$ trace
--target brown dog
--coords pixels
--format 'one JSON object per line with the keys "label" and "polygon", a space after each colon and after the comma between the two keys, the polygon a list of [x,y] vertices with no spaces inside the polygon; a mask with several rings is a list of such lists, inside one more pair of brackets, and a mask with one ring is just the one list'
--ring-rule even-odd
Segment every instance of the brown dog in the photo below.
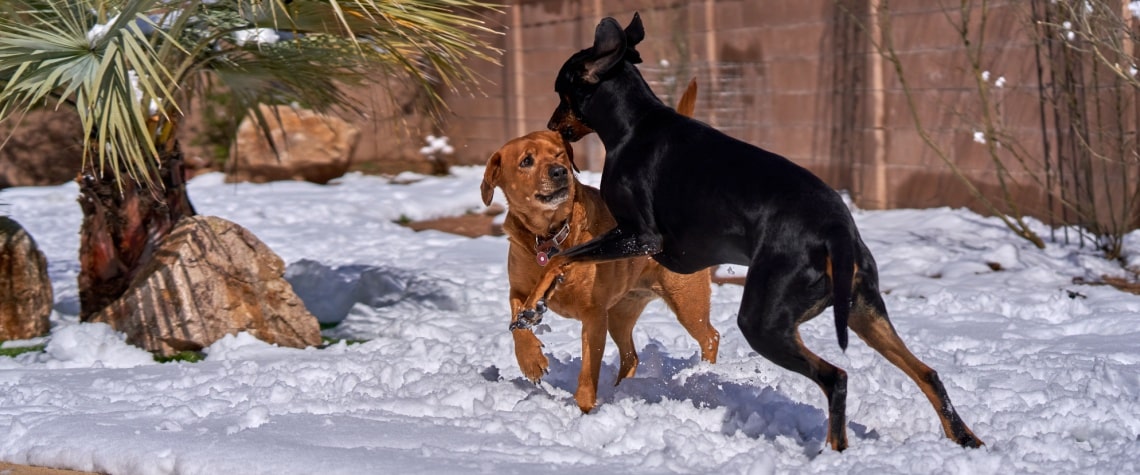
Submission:
{"label": "brown dog", "polygon": [[[508,203],[508,212],[503,228],[510,241],[508,260],[511,315],[516,315],[544,272],[546,255],[588,241],[616,226],[597,189],[580,183],[573,173],[572,148],[556,132],[540,131],[510,141],[489,159],[481,187],[483,202],[490,205],[495,187],[502,189]],[[597,387],[607,331],[619,348],[620,366],[617,382],[634,374],[639,361],[631,338],[633,327],[646,305],[657,296],[661,297],[700,346],[702,360],[716,362],[720,335],[709,322],[710,274],[708,270],[686,275],[670,272],[647,256],[640,258],[569,267],[564,281],[547,302],[550,308],[561,315],[582,321],[582,363],[575,400],[584,413],[595,407]],[[541,342],[529,328],[516,326],[516,318],[511,317],[516,357],[523,375],[535,382],[548,371],[548,361],[541,351]],[[679,108],[691,115],[693,84]]]}

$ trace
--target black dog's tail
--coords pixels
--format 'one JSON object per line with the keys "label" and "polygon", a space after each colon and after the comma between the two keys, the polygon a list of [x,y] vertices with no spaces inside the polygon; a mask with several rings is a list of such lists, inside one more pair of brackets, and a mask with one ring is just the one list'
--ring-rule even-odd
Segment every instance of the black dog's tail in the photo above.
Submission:
{"label": "black dog's tail", "polygon": [[827,247],[830,259],[833,299],[833,307],[838,343],[842,350],[846,350],[848,342],[848,319],[850,314],[855,267],[854,256],[854,245],[848,235],[842,232],[836,232],[831,235],[827,243]]}

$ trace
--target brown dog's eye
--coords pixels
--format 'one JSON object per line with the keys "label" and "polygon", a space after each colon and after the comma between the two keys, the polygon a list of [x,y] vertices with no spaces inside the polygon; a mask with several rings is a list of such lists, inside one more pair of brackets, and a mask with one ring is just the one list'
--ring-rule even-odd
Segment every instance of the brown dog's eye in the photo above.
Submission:
{"label": "brown dog's eye", "polygon": [[534,165],[534,160],[532,155],[527,154],[520,163],[520,168],[528,168]]}

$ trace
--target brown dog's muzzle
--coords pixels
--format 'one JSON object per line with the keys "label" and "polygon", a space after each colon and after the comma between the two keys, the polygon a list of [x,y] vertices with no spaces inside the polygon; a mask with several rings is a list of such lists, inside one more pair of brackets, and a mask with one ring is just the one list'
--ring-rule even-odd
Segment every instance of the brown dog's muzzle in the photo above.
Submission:
{"label": "brown dog's muzzle", "polygon": [[548,175],[555,184],[561,187],[567,186],[569,182],[569,174],[567,168],[561,165],[554,165],[548,168]]}
{"label": "brown dog's muzzle", "polygon": [[583,123],[572,110],[567,101],[562,100],[556,109],[548,123],[547,128],[552,131],[558,132],[567,142],[574,142],[589,134],[595,132]]}
{"label": "brown dog's muzzle", "polygon": [[556,205],[562,203],[565,199],[569,197],[570,187],[570,174],[568,169],[564,165],[556,164],[547,168],[547,178],[540,188],[546,193],[536,193],[535,196],[541,203]]}

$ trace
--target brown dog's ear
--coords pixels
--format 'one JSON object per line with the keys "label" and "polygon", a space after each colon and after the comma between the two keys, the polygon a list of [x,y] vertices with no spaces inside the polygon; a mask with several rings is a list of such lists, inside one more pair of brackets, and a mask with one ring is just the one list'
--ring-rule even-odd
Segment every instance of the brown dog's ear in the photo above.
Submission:
{"label": "brown dog's ear", "polygon": [[494,189],[498,184],[499,175],[501,168],[501,153],[495,152],[490,158],[487,163],[483,180],[480,187],[482,199],[485,205],[490,205],[494,194]]}
{"label": "brown dog's ear", "polygon": [[588,83],[595,84],[600,80],[600,76],[604,74],[620,62],[624,57],[626,50],[626,36],[619,23],[611,17],[605,17],[596,28],[592,59],[585,62],[585,73],[584,78]]}

